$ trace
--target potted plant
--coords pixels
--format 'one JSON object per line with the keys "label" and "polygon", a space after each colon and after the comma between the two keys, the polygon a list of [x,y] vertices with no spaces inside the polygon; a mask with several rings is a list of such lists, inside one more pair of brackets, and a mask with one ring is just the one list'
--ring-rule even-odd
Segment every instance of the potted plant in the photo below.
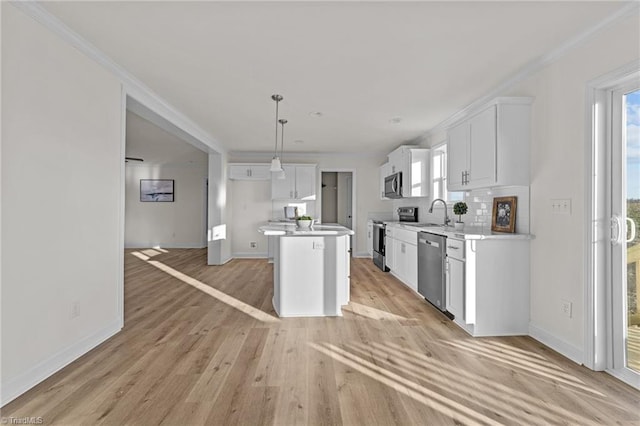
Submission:
{"label": "potted plant", "polygon": [[298,227],[301,228],[308,228],[313,224],[313,220],[312,217],[305,215],[298,217],[296,221]]}
{"label": "potted plant", "polygon": [[453,213],[457,215],[458,215],[458,220],[454,223],[455,230],[462,230],[464,227],[464,222],[462,222],[462,220],[461,216],[467,213],[468,211],[468,207],[466,203],[461,201],[462,202],[456,202],[453,207]]}

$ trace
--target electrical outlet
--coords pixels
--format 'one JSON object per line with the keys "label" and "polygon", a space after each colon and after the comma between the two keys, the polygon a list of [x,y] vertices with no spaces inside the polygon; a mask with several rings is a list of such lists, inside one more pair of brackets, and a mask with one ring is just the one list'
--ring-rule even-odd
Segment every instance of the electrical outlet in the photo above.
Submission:
{"label": "electrical outlet", "polygon": [[257,242],[250,242],[250,248],[257,248]]}
{"label": "electrical outlet", "polygon": [[562,214],[571,215],[571,199],[551,199],[551,209],[554,214]]}
{"label": "electrical outlet", "polygon": [[75,318],[80,316],[80,303],[79,301],[75,301],[72,303],[71,310],[71,318]]}
{"label": "electrical outlet", "polygon": [[566,300],[562,300],[562,304],[561,306],[562,312],[566,317],[571,318],[572,316],[572,304],[571,302]]}

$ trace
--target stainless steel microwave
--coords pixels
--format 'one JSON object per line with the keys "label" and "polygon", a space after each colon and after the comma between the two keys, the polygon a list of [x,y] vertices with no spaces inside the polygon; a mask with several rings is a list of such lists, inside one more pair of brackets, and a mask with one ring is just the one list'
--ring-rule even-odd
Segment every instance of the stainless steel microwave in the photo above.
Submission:
{"label": "stainless steel microwave", "polygon": [[390,198],[402,198],[402,172],[398,172],[386,177],[384,187],[384,193],[385,197]]}

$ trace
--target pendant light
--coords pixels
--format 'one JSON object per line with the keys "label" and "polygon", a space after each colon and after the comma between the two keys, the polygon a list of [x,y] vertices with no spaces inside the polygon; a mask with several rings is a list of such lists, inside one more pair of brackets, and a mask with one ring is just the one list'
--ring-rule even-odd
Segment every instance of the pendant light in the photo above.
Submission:
{"label": "pendant light", "polygon": [[280,153],[281,167],[282,170],[277,174],[276,178],[279,179],[285,179],[286,175],[283,167],[282,166],[283,153],[284,143],[284,126],[288,121],[285,119],[279,119],[278,121],[281,125],[282,126],[281,133],[281,149]]}
{"label": "pendant light", "polygon": [[271,97],[276,103],[276,110],[275,133],[275,143],[274,156],[271,163],[270,172],[279,172],[283,171],[280,159],[277,154],[278,138],[278,110],[279,102],[284,99],[281,95],[275,94]]}

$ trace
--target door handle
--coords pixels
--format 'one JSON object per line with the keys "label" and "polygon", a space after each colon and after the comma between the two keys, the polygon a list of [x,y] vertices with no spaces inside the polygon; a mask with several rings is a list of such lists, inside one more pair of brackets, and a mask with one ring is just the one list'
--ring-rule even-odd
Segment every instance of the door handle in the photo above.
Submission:
{"label": "door handle", "polygon": [[629,225],[630,223],[630,231],[631,235],[627,240],[626,238],[626,243],[629,243],[635,240],[636,236],[636,226],[635,221],[631,218],[627,217],[626,220]]}
{"label": "door handle", "polygon": [[610,241],[612,245],[618,245],[622,243],[621,236],[622,238],[622,225],[621,218],[617,215],[613,215],[610,220],[611,234]]}

